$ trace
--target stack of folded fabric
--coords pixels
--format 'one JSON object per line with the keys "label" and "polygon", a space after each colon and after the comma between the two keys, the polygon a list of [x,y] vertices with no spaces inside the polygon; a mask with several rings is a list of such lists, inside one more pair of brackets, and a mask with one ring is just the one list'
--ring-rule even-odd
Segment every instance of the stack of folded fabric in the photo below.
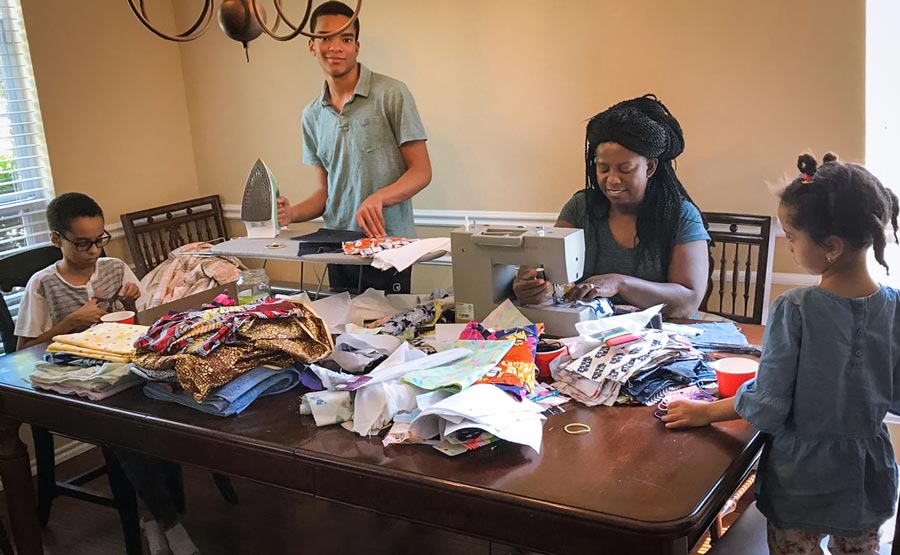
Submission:
{"label": "stack of folded fabric", "polygon": [[30,379],[33,387],[65,394],[75,394],[93,400],[101,400],[140,383],[140,378],[130,373],[130,363],[111,363],[107,362],[97,366],[70,366],[47,363],[37,363]]}
{"label": "stack of folded fabric", "polygon": [[134,341],[148,330],[147,326],[103,322],[79,333],[67,334],[55,336],[52,343],[47,347],[47,352],[53,355],[68,355],[74,357],[124,363],[130,362],[135,352]]}
{"label": "stack of folded fabric", "polygon": [[283,393],[300,384],[300,369],[288,367],[278,371],[263,367],[258,367],[243,374],[226,384],[211,391],[201,403],[176,384],[151,382],[144,386],[143,392],[149,397],[157,400],[173,402],[210,414],[223,417],[238,414],[248,407],[252,402],[261,397]]}
{"label": "stack of folded fabric", "polygon": [[333,343],[327,327],[320,317],[306,306],[285,301],[266,300],[247,305],[226,307],[170,314],[159,319],[135,344],[137,350],[134,361],[140,372],[149,377],[159,376],[163,379],[170,378],[172,370],[182,388],[193,396],[196,401],[202,402],[213,389],[224,385],[248,371],[261,366],[284,368],[298,361],[305,363],[315,362],[329,355],[333,349]]}
{"label": "stack of folded fabric", "polygon": [[603,405],[612,406],[617,400],[623,385],[635,375],[679,359],[698,358],[698,354],[684,338],[655,330],[638,331],[639,340],[616,346],[605,345],[593,346],[584,354],[583,344],[570,347],[573,357],[562,355],[550,365],[555,379],[554,388],[589,406]]}
{"label": "stack of folded fabric", "polygon": [[101,323],[83,332],[56,336],[44,355],[47,362],[37,364],[30,378],[33,387],[68,394],[76,394],[94,400],[100,400],[141,382],[139,378],[129,373],[129,364],[135,352],[133,345],[136,339],[149,328],[143,326],[109,323]]}

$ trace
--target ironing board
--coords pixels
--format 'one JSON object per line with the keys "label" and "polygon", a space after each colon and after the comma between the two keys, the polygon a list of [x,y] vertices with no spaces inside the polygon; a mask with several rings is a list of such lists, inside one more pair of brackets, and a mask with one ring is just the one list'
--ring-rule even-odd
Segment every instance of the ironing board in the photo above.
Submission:
{"label": "ironing board", "polygon": [[[298,256],[299,241],[291,238],[298,236],[297,230],[282,230],[275,239],[253,239],[245,237],[231,239],[213,246],[210,252],[213,255],[231,256],[272,260],[299,261],[301,265],[300,272],[300,285],[303,286],[304,268],[304,263],[334,264],[364,266],[370,266],[373,259],[339,253],[321,253]],[[446,255],[446,253],[433,253],[416,260],[416,264],[433,260]],[[324,272],[320,277],[317,273],[317,292],[321,289],[325,276]]]}

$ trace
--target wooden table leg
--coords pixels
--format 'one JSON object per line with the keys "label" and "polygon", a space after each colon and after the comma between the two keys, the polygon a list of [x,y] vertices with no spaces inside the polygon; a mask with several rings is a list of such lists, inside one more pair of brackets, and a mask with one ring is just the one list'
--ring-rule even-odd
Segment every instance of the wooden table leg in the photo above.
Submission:
{"label": "wooden table leg", "polygon": [[18,436],[21,423],[0,415],[0,475],[3,485],[13,538],[17,551],[21,555],[42,555],[43,552],[35,502],[35,495],[32,479],[27,448]]}

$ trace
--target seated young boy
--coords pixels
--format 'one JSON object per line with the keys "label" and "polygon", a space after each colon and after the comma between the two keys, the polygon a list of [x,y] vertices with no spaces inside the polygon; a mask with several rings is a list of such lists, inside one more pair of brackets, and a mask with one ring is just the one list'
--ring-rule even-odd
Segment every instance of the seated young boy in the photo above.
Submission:
{"label": "seated young boy", "polygon": [[53,244],[61,249],[63,259],[36,273],[27,284],[19,311],[15,332],[18,337],[17,349],[48,341],[56,335],[80,331],[99,321],[102,314],[119,309],[109,305],[116,294],[126,309],[135,310],[135,303],[142,293],[138,280],[129,267],[119,259],[101,257],[101,252],[111,238],[105,227],[103,212],[96,202],[83,193],[66,193],[49,202],[46,214]]}
{"label": "seated young boy", "polygon": [[[55,335],[80,331],[100,321],[102,315],[121,308],[112,300],[116,295],[126,309],[135,310],[135,302],[142,294],[138,279],[124,262],[115,258],[101,257],[101,250],[110,242],[102,210],[94,200],[81,193],[65,193],[50,201],[46,214],[53,244],[61,249],[63,259],[34,274],[27,283],[20,308],[15,331],[18,349],[48,341]],[[196,555],[200,553],[179,521],[174,502],[166,484],[165,473],[179,471],[177,464],[121,449],[114,449],[125,474],[141,499],[143,516],[141,524],[152,554]]]}

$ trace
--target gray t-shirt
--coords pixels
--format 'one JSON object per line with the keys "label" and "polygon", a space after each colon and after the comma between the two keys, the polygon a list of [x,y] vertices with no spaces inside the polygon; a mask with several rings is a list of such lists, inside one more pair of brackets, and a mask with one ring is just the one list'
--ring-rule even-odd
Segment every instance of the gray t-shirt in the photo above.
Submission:
{"label": "gray t-shirt", "polygon": [[19,310],[14,334],[20,337],[38,337],[88,302],[93,297],[109,297],[117,293],[122,286],[129,283],[135,283],[140,288],[140,283],[127,265],[119,259],[106,257],[97,259],[95,271],[86,285],[74,285],[66,281],[59,273],[56,262],[34,274],[27,283]]}
{"label": "gray t-shirt", "polygon": [[[608,219],[604,218],[594,222],[585,229],[585,218],[587,209],[585,191],[581,190],[574,195],[561,210],[558,218],[585,230],[585,238],[586,248],[584,277],[614,273],[632,276],[645,280],[661,283],[668,282],[668,268],[664,267],[662,258],[659,253],[648,256],[640,257],[636,248],[622,248],[616,242],[609,228]],[[681,217],[677,229],[673,230],[675,238],[674,245],[701,240],[709,241],[710,238],[704,226],[698,209],[689,201],[683,200]]]}
{"label": "gray t-shirt", "polygon": [[[353,95],[338,114],[331,104],[326,82],[322,94],[305,107],[302,116],[303,148],[303,163],[323,167],[328,172],[328,199],[323,217],[327,228],[359,230],[355,215],[362,201],[373,193],[397,180],[407,169],[399,147],[408,142],[427,139],[414,99],[408,89],[402,82],[373,72],[360,63],[360,77]],[[383,209],[386,231],[389,236],[416,237],[411,200],[406,201]]]}

